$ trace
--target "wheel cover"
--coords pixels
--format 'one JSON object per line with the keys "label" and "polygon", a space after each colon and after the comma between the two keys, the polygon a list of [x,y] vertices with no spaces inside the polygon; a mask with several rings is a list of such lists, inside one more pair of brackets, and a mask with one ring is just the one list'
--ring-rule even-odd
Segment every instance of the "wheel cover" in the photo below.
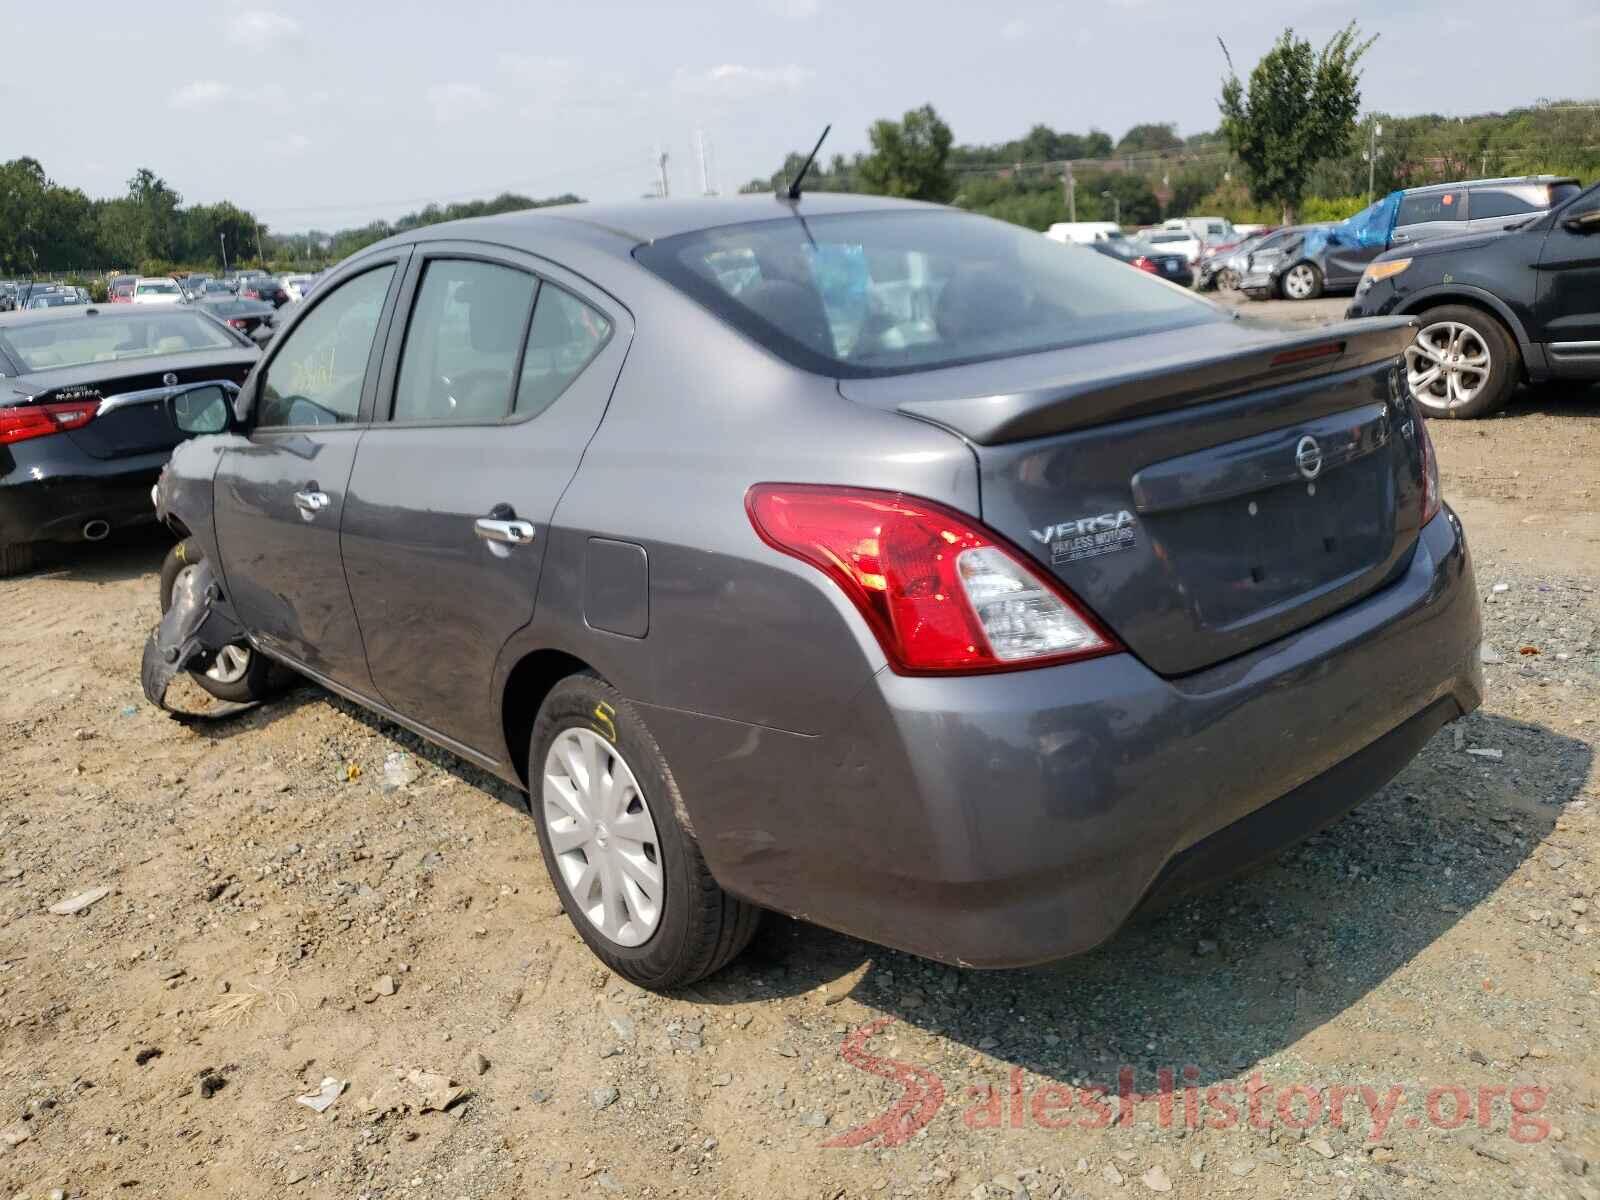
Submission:
{"label": "wheel cover", "polygon": [[619,946],[636,947],[649,939],[660,923],[665,882],[658,834],[644,793],[631,769],[614,745],[590,729],[574,726],[559,733],[546,756],[543,775],[543,812],[553,858],[580,914],[598,933]]}
{"label": "wheel cover", "polygon": [[1439,321],[1423,327],[1405,352],[1408,384],[1412,394],[1426,410],[1446,412],[1477,399],[1487,387],[1493,364],[1491,351],[1482,336],[1469,325],[1452,321]]}
{"label": "wheel cover", "polygon": [[1311,268],[1303,263],[1291,269],[1284,278],[1284,290],[1292,299],[1304,299],[1309,297],[1313,289],[1314,277]]}
{"label": "wheel cover", "polygon": [[[204,677],[221,684],[233,684],[243,679],[250,670],[253,652],[249,646],[233,644],[224,647],[217,653],[212,662],[202,673]],[[181,579],[196,569],[193,565],[182,568],[177,578]]]}

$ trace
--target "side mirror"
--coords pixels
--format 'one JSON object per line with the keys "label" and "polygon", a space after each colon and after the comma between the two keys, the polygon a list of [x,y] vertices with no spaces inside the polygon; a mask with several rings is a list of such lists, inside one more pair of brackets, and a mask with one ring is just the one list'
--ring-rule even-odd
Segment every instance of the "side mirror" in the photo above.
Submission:
{"label": "side mirror", "polygon": [[176,393],[167,399],[169,415],[175,427],[185,435],[221,434],[234,426],[234,418],[229,393],[220,385],[203,385]]}
{"label": "side mirror", "polygon": [[1589,234],[1600,233],[1600,209],[1592,209],[1567,218],[1563,221],[1563,225],[1568,231],[1578,234]]}

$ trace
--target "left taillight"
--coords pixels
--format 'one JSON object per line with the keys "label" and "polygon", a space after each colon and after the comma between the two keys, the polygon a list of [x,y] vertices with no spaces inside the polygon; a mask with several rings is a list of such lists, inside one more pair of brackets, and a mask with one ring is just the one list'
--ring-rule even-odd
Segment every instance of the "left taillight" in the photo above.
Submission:
{"label": "left taillight", "polygon": [[241,331],[245,331],[248,327],[248,322],[243,319],[234,318],[227,321],[228,326]]}
{"label": "left taillight", "polygon": [[1004,671],[1077,660],[1113,652],[1122,648],[1064,588],[1039,572],[1019,553],[971,518],[929,501],[900,494],[829,485],[758,484],[746,496],[747,513],[756,533],[768,544],[819,569],[844,591],[871,627],[893,668],[901,674],[953,674]]}
{"label": "left taillight", "polygon": [[1442,504],[1436,451],[1428,429],[1428,424],[1419,407],[1413,400],[1413,420],[1418,431],[1418,442],[1423,468],[1423,491],[1421,524],[1425,527],[1439,512]]}
{"label": "left taillight", "polygon": [[81,427],[93,419],[100,400],[90,400],[0,407],[0,445],[12,444]]}
{"label": "left taillight", "polygon": [[1150,273],[1159,273],[1159,269],[1154,261],[1145,256],[1139,256],[1133,260],[1132,265],[1141,270]]}

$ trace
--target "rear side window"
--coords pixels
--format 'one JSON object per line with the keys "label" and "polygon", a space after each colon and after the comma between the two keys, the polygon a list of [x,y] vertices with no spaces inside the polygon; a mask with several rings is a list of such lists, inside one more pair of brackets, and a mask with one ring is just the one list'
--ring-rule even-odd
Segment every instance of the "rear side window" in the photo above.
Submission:
{"label": "rear side window", "polygon": [[257,426],[294,426],[348,423],[357,420],[365,373],[394,268],[391,263],[349,279],[327,295],[287,335],[270,365],[262,386]]}
{"label": "rear side window", "polygon": [[949,210],[905,210],[778,219],[699,231],[657,241],[634,251],[641,263],[759,343],[796,365],[821,374],[850,378],[891,375],[1029,353],[1219,320],[1208,305],[1085,247],[1064,245],[1014,225]]}
{"label": "rear side window", "polygon": [[1471,203],[1471,218],[1475,220],[1484,218],[1511,217],[1542,212],[1548,205],[1550,189],[1549,185],[1518,185],[1477,189],[1472,192]]}
{"label": "rear side window", "polygon": [[1465,192],[1459,189],[1450,191],[1402,195],[1396,226],[1406,226],[1424,223],[1448,221],[1462,221],[1467,219]]}
{"label": "rear side window", "polygon": [[549,407],[594,358],[609,339],[613,327],[609,319],[587,304],[555,285],[544,283],[540,289],[526,345],[514,409],[519,416],[537,415]]}
{"label": "rear side window", "polygon": [[537,284],[534,275],[508,267],[479,261],[441,259],[428,262],[406,335],[393,409],[394,421],[465,422],[501,420],[510,412],[517,365]]}

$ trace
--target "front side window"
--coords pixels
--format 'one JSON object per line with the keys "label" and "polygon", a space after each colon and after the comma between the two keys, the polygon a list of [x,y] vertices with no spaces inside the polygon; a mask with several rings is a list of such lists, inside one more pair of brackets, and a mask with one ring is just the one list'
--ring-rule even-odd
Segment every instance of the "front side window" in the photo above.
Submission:
{"label": "front side window", "polygon": [[1403,195],[1401,201],[1396,225],[1401,227],[1425,223],[1466,220],[1465,191],[1457,189],[1446,191]]}
{"label": "front side window", "polygon": [[525,350],[514,409],[519,416],[537,415],[549,407],[594,358],[610,338],[612,327],[610,320],[590,306],[557,286],[547,283],[541,286]]}
{"label": "front side window", "polygon": [[637,260],[748,336],[796,365],[821,374],[849,378],[901,374],[1218,321],[1211,307],[1087,248],[1063,245],[1016,226],[961,212],[910,210],[784,218],[705,230],[658,240],[635,251]]}
{"label": "front side window", "polygon": [[291,331],[270,364],[262,383],[256,424],[260,427],[347,424],[357,420],[365,372],[395,266],[388,264],[352,278],[328,294]]}
{"label": "front side window", "polygon": [[465,422],[501,420],[510,413],[516,369],[537,282],[533,275],[505,266],[477,261],[438,259],[427,263],[406,335],[393,409],[394,421]]}

